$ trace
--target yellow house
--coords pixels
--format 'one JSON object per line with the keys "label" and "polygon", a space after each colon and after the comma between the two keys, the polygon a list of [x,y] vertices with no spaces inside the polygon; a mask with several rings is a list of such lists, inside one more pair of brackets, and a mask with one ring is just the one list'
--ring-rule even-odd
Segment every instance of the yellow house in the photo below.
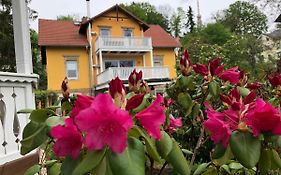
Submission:
{"label": "yellow house", "polygon": [[118,5],[116,5],[91,18],[79,22],[50,20],[44,19],[39,19],[39,44],[41,48],[42,60],[47,65],[48,87],[49,90],[60,91],[61,81],[68,76],[70,88],[72,92],[90,93],[94,90],[98,91],[107,88],[109,81],[117,76],[124,81],[125,85],[130,74],[135,68],[143,71],[143,77],[151,87],[157,87],[169,83],[176,75],[175,65],[176,61],[175,49],[181,46],[179,42],[158,25],[149,25],[139,19],[123,8]]}

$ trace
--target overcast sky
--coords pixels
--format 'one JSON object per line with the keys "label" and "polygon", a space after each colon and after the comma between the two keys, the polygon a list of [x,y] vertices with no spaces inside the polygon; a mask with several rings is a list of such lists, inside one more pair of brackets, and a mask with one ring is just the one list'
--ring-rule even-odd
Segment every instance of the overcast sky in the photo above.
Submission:
{"label": "overcast sky", "polygon": [[[62,15],[76,15],[80,17],[86,16],[86,0],[32,0],[30,7],[38,12],[39,18],[50,19],[56,19],[57,16]],[[204,23],[210,22],[213,14],[220,10],[227,8],[230,4],[235,2],[235,0],[200,0],[200,10],[202,17]],[[135,2],[148,2],[156,6],[156,7],[169,5],[172,9],[176,10],[177,7],[182,7],[185,11],[190,4],[197,15],[196,0],[147,0],[145,1],[135,0]],[[134,0],[91,0],[91,17],[99,13],[116,4],[123,3],[129,3]],[[38,30],[38,19],[30,23],[33,29]],[[168,10],[168,13],[172,13],[172,10]]]}

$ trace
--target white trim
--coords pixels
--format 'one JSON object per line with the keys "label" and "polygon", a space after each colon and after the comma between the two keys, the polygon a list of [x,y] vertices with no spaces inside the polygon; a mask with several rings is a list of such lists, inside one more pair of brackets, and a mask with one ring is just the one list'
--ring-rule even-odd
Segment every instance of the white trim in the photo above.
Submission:
{"label": "white trim", "polygon": [[38,80],[39,76],[36,74],[22,74],[18,73],[4,72],[0,72],[0,82],[23,82],[32,83],[32,82],[36,83]]}

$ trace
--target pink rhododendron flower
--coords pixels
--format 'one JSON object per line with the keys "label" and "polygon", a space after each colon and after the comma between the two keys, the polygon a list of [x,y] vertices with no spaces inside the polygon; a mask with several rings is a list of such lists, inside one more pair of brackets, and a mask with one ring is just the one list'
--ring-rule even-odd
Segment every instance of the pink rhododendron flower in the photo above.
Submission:
{"label": "pink rhododendron flower", "polygon": [[214,110],[210,109],[208,109],[207,112],[207,116],[208,118],[203,124],[206,129],[210,131],[211,135],[211,140],[215,143],[222,143],[224,147],[227,147],[228,143],[230,137],[232,132],[230,128],[230,125],[223,121],[222,119],[225,118],[225,115]]}
{"label": "pink rhododendron flower", "polygon": [[91,106],[89,108],[85,109],[78,114],[75,120],[79,128],[86,133],[86,137],[85,144],[88,149],[100,150],[107,146],[111,148],[113,152],[120,153],[124,151],[127,146],[128,130],[132,128],[133,122],[131,117],[128,112],[123,110],[119,108],[114,104],[110,95],[106,94],[99,94],[95,99]]}
{"label": "pink rhododendron flower", "polygon": [[168,129],[169,133],[173,133],[177,130],[175,129],[182,127],[182,118],[181,117],[179,118],[174,118],[173,115],[170,119],[170,126],[169,124]]}
{"label": "pink rhododendron flower", "polygon": [[137,95],[136,95],[130,98],[127,103],[126,107],[126,111],[127,109],[128,111],[133,109],[139,106],[142,102],[144,98],[145,94],[139,94]]}
{"label": "pink rhododendron flower", "polygon": [[138,90],[139,90],[142,79],[142,71],[136,72],[136,69],[134,69],[132,73],[130,75],[128,79],[129,89],[131,91],[138,92]]}
{"label": "pink rhododendron flower", "polygon": [[56,139],[56,141],[53,147],[53,150],[56,155],[60,157],[65,156],[70,156],[74,159],[78,158],[80,154],[80,150],[82,146],[82,138],[81,134],[77,129],[73,122],[73,118],[69,118],[65,120],[65,126],[59,125],[52,128],[50,134],[51,132],[51,136]]}
{"label": "pink rhododendron flower", "polygon": [[224,71],[219,77],[224,81],[228,81],[233,84],[237,84],[239,82],[240,78],[240,73],[238,69],[238,67],[235,67]]}
{"label": "pink rhododendron flower", "polygon": [[78,95],[73,108],[71,112],[70,111],[70,116],[73,117],[77,116],[80,111],[89,107],[90,107],[91,103],[93,102],[94,98],[90,96]]}
{"label": "pink rhododendron flower", "polygon": [[194,65],[193,66],[193,70],[197,73],[202,74],[200,75],[207,76],[208,74],[208,67],[206,65],[202,64],[196,64]]}
{"label": "pink rhododendron flower", "polygon": [[174,101],[172,99],[164,98],[164,103],[165,107],[168,107],[174,104]]}
{"label": "pink rhododendron flower", "polygon": [[160,126],[165,122],[165,119],[164,106],[162,106],[163,101],[163,97],[162,96],[158,94],[156,99],[153,101],[151,105],[142,111],[136,114],[136,117],[147,131],[149,135],[153,136],[155,139],[160,140],[161,138]]}
{"label": "pink rhododendron flower", "polygon": [[277,86],[281,85],[281,75],[277,72],[275,72],[271,74],[268,76],[269,81],[273,87],[277,87]]}
{"label": "pink rhododendron flower", "polygon": [[262,83],[258,82],[253,82],[255,83],[251,83],[247,85],[247,88],[251,90],[256,90],[262,87],[264,85]]}
{"label": "pink rhododendron flower", "polygon": [[256,100],[255,107],[251,110],[249,112],[246,116],[247,120],[247,124],[252,128],[254,136],[258,136],[261,133],[267,132],[271,132],[274,134],[281,135],[281,116],[278,110],[268,103],[267,103],[260,98]]}
{"label": "pink rhododendron flower", "polygon": [[224,68],[224,65],[221,65],[220,60],[219,58],[215,58],[215,59],[210,60],[209,64],[210,70],[210,72],[212,76],[219,75],[221,74]]}

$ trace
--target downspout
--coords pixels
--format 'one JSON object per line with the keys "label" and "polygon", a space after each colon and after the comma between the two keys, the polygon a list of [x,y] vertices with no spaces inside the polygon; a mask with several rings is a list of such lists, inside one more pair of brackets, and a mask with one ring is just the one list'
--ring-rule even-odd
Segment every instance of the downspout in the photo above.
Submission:
{"label": "downspout", "polygon": [[[92,89],[93,87],[93,77],[94,79],[93,70],[93,64],[92,55],[93,57],[92,50],[92,39],[91,30],[92,32],[91,26],[91,22],[89,22],[88,27],[87,34],[88,32],[87,36],[88,35],[89,52],[88,56],[89,54],[89,81],[90,95],[93,95]],[[86,0],[87,4],[87,17],[89,21],[90,18],[90,0]]]}

